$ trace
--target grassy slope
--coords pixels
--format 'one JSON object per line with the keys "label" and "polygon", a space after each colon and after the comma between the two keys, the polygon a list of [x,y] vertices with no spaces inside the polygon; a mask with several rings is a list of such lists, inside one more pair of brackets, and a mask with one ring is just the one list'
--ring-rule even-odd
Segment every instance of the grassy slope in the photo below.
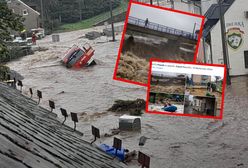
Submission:
{"label": "grassy slope", "polygon": [[[86,29],[92,27],[93,27],[94,24],[98,23],[107,19],[110,17],[110,12],[105,12],[103,13],[88,19],[75,23],[65,24],[60,26],[56,31],[57,32],[65,32],[78,30],[82,29]],[[127,2],[123,1],[122,2],[117,8],[113,9],[113,14],[114,16],[119,14],[127,10]]]}

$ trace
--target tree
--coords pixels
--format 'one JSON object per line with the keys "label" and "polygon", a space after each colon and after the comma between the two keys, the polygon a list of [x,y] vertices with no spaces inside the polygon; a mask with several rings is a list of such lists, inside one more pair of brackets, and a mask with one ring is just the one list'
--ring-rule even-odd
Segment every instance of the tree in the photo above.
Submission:
{"label": "tree", "polygon": [[15,14],[9,9],[8,8],[7,3],[4,1],[3,3],[1,0],[0,5],[0,43],[0,61],[7,57],[8,53],[8,49],[6,43],[6,41],[10,39],[10,31],[22,31],[24,28],[23,23],[24,19],[20,16],[16,14]]}

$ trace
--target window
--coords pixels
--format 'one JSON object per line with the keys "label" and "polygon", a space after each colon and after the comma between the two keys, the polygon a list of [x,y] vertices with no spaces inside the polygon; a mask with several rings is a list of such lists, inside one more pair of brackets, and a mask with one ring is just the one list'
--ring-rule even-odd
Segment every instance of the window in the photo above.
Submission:
{"label": "window", "polygon": [[28,15],[28,13],[27,9],[24,9],[23,11],[23,15]]}
{"label": "window", "polygon": [[244,58],[245,68],[248,69],[248,50],[246,51],[244,51]]}
{"label": "window", "polygon": [[12,13],[15,13],[15,11],[16,10],[12,9]]}

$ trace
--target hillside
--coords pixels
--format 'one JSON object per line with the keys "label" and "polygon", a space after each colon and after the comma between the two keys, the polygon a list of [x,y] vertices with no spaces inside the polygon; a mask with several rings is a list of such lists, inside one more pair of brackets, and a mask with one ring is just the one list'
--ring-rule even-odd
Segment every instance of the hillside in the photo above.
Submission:
{"label": "hillside", "polygon": [[[53,30],[62,24],[79,22],[79,21],[88,19],[101,14],[105,12],[109,11],[110,7],[109,1],[103,0],[52,0],[54,1],[46,0],[23,0],[24,4],[25,3],[34,9],[41,13],[41,2],[43,2],[43,8],[44,14],[43,12],[45,27],[48,31]],[[120,6],[124,2],[121,0],[112,0],[112,4],[113,8],[114,9]]]}
{"label": "hillside", "polygon": [[[83,20],[75,23],[72,23],[64,24],[60,26],[56,29],[56,32],[60,32],[71,31],[77,30],[84,29],[92,27],[97,24],[107,20],[110,18],[110,12],[108,11],[95,16],[88,19]],[[113,16],[117,16],[121,14],[126,12],[128,3],[125,1],[121,1],[120,5],[117,8],[113,9]]]}

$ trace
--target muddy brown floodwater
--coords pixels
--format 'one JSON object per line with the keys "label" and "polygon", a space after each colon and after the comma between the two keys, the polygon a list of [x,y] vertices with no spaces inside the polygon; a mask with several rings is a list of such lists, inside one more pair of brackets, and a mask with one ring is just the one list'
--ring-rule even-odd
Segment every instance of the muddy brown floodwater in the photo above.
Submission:
{"label": "muddy brown floodwater", "polygon": [[[52,43],[50,35],[37,42],[39,46],[46,47],[50,50],[41,52],[37,52],[33,55],[27,56],[21,59],[10,62],[8,66],[20,73],[24,78],[23,82],[24,86],[24,94],[28,94],[28,88],[38,89],[43,92],[43,98],[40,104],[48,109],[48,99],[54,100],[56,104],[56,108],[54,112],[58,114],[58,118],[62,123],[63,119],[58,108],[62,107],[71,112],[81,113],[81,118],[76,128],[85,134],[84,139],[88,141],[92,141],[91,130],[91,124],[101,129],[101,135],[109,133],[111,128],[118,128],[118,117],[121,115],[106,111],[113,104],[115,99],[132,99],[141,98],[145,99],[146,95],[146,88],[120,82],[112,80],[113,73],[121,36],[119,34],[116,42],[107,42],[106,36],[93,41],[87,41],[96,49],[95,56],[98,65],[91,67],[78,70],[67,69],[60,64],[60,60],[67,49],[74,44],[83,44],[87,40],[83,38],[79,38],[92,29],[72,32],[62,33],[60,35],[61,42]],[[154,168],[221,168],[248,167],[248,145],[247,141],[248,137],[248,97],[248,77],[240,77],[233,79],[233,85],[227,88],[225,103],[224,119],[220,121],[209,119],[205,119],[185,117],[175,117],[163,115],[154,115],[146,113],[142,115],[142,128],[141,132],[123,132],[115,136],[123,140],[123,146],[131,150],[139,150],[151,156],[151,167]],[[96,144],[105,143],[112,144],[113,137],[104,137],[96,141]],[[148,138],[144,146],[138,146],[140,136],[145,136]],[[65,124],[74,126],[69,117]],[[130,164],[129,167],[140,167],[136,164]],[[100,30],[99,26],[93,30]]]}

